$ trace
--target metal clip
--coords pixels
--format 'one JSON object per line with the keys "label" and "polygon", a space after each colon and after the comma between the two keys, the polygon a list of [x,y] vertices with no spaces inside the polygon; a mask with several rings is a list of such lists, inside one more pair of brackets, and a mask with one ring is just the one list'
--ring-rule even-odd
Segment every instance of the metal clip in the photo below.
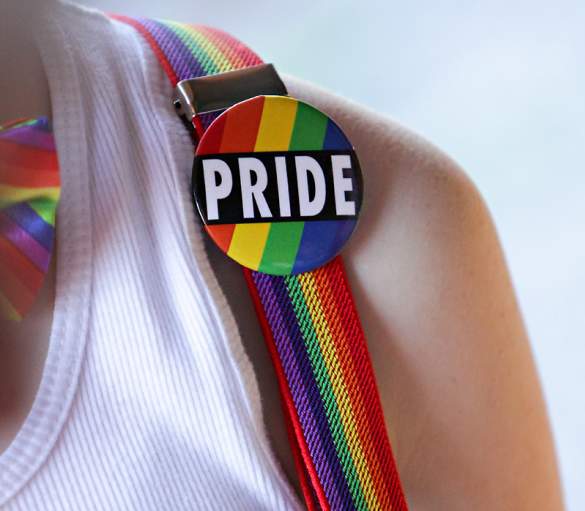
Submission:
{"label": "metal clip", "polygon": [[194,117],[198,114],[225,109],[247,99],[260,95],[287,95],[287,90],[272,64],[263,64],[238,70],[225,72],[217,74],[180,81],[177,85],[173,98],[173,103],[178,115],[185,121],[190,123]]}

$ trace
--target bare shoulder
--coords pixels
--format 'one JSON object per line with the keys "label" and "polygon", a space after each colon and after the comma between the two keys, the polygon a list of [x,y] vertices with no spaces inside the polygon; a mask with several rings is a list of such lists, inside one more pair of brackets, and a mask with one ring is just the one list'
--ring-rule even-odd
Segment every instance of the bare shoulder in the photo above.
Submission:
{"label": "bare shoulder", "polygon": [[412,509],[487,510],[562,509],[556,462],[547,416],[529,344],[498,238],[486,206],[475,186],[455,162],[420,137],[388,119],[340,97],[293,78],[285,78],[290,93],[317,106],[334,118],[354,143],[363,169],[365,185],[364,207],[360,225],[347,250],[346,262],[355,296],[365,328],[391,437]]}

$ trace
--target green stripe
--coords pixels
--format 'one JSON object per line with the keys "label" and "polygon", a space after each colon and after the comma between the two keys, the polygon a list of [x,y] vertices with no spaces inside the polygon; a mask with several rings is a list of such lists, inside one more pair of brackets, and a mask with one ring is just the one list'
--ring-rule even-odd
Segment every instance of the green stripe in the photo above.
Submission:
{"label": "green stripe", "polygon": [[368,509],[357,473],[354,461],[349,451],[339,410],[339,406],[336,400],[315,329],[297,276],[289,276],[284,279],[288,289],[288,293],[294,308],[297,321],[302,334],[313,372],[327,416],[329,427],[344,474],[355,505],[355,509],[364,510]]}
{"label": "green stripe", "polygon": [[51,199],[45,198],[39,198],[28,201],[27,204],[46,222],[51,225],[54,225],[57,203]]}
{"label": "green stripe", "polygon": [[[206,74],[215,74],[220,72],[220,68],[214,63],[210,55],[209,48],[206,48],[197,41],[194,33],[190,30],[178,23],[164,21],[163,23],[177,35],[197,60]],[[209,42],[206,46],[210,46]]]}
{"label": "green stripe", "polygon": [[272,223],[270,229],[259,268],[260,272],[278,275],[290,275],[293,268],[303,232],[304,222],[288,222]]}
{"label": "green stripe", "polygon": [[17,124],[12,124],[8,123],[4,125],[0,125],[0,131],[5,131],[3,130],[18,128],[35,125],[38,121],[37,117],[32,119],[31,119],[16,123]]}
{"label": "green stripe", "polygon": [[[289,151],[312,150],[321,150],[324,142],[327,127],[328,119],[325,115],[316,109],[302,102],[298,102],[296,115],[289,145]],[[301,244],[301,237],[295,250],[295,259]],[[294,265],[294,260],[291,265],[291,272]]]}
{"label": "green stripe", "polygon": [[328,118],[322,113],[311,106],[301,102],[299,102],[291,139],[289,146],[289,151],[312,150],[322,150],[327,127]]}

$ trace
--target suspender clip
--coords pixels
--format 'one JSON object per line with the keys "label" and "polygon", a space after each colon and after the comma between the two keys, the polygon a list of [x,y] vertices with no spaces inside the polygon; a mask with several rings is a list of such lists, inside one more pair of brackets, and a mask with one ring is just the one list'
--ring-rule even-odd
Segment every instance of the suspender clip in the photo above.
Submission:
{"label": "suspender clip", "polygon": [[287,96],[287,91],[275,68],[272,64],[262,64],[246,68],[222,73],[183,80],[178,83],[173,98],[173,104],[179,116],[189,124],[196,115],[225,109],[247,99],[260,95],[274,95]]}

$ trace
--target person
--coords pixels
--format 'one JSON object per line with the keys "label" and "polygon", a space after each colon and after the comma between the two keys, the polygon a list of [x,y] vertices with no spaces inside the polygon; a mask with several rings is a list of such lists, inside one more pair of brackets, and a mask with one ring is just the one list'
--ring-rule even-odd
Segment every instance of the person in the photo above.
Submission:
{"label": "person", "polygon": [[[23,0],[0,5],[0,125],[15,118],[49,117],[53,124],[62,182],[54,257],[41,294],[24,320],[0,324],[0,506],[7,509],[299,509],[301,500],[277,393],[275,378],[239,268],[204,240],[195,223],[187,193],[193,146],[168,101],[172,91],[149,48],[131,29],[99,12],[53,0]],[[355,145],[365,176],[364,210],[358,228],[343,256],[367,338],[394,452],[410,508],[417,510],[562,510],[562,499],[550,427],[528,340],[494,226],[481,195],[459,167],[435,147],[388,118],[304,81],[284,76],[290,94],[316,106],[338,122]]]}

